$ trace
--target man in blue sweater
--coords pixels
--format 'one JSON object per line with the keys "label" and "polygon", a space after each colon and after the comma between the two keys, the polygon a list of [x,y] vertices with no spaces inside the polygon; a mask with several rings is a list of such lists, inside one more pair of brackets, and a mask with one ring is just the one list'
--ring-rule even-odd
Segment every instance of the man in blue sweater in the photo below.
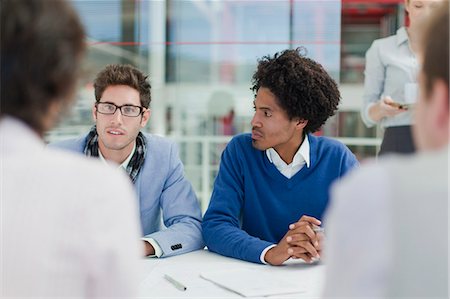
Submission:
{"label": "man in blue sweater", "polygon": [[340,97],[337,85],[320,64],[302,55],[298,49],[286,51],[262,58],[253,77],[253,90],[256,94],[254,105],[255,113],[251,123],[252,133],[235,136],[227,146],[222,155],[219,172],[215,182],[210,204],[203,220],[203,236],[208,249],[220,254],[253,262],[280,265],[290,258],[300,258],[308,262],[320,257],[323,235],[320,231],[321,219],[328,202],[330,185],[359,163],[347,147],[337,141],[323,137],[317,137],[313,135],[337,109]]}
{"label": "man in blue sweater", "polygon": [[[145,75],[135,68],[129,65],[109,65],[97,75],[94,83],[96,103],[93,107],[93,114],[96,124],[87,134],[77,139],[67,140],[51,145],[81,153],[87,156],[97,157],[106,163],[114,163],[128,172],[130,178],[134,184],[139,200],[141,226],[144,236],[145,256],[165,257],[200,249],[204,247],[201,231],[201,211],[195,194],[191,185],[184,177],[183,165],[179,158],[176,145],[169,140],[150,134],[145,134],[139,131],[148,123],[150,115],[149,107],[151,99],[150,86]],[[161,210],[166,228],[161,231]]]}

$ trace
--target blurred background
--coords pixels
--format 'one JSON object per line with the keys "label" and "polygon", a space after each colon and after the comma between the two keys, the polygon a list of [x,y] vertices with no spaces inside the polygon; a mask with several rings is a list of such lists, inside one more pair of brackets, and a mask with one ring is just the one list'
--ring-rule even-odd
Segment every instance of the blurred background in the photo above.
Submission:
{"label": "blurred background", "polygon": [[48,142],[78,136],[88,131],[93,124],[91,110],[95,100],[92,82],[98,72],[109,63],[125,63],[134,65],[150,76],[152,88],[152,117],[144,131],[168,137],[178,143],[187,178],[191,181],[202,205],[202,210],[206,210],[222,150],[234,134],[251,131],[250,123],[253,113],[253,95],[250,90],[252,73],[256,70],[257,58],[287,49],[302,46],[307,49],[307,56],[321,63],[339,84],[342,98],[338,113],[330,119],[318,134],[335,138],[346,144],[360,161],[377,154],[381,140],[382,132],[376,128],[367,129],[360,119],[359,112],[362,102],[365,58],[365,53],[374,39],[394,34],[398,28],[406,22],[403,0],[257,0],[77,0],[72,0],[73,4],[80,14],[88,35],[88,54],[84,63],[85,71],[78,90],[76,106],[58,127],[45,136]]}

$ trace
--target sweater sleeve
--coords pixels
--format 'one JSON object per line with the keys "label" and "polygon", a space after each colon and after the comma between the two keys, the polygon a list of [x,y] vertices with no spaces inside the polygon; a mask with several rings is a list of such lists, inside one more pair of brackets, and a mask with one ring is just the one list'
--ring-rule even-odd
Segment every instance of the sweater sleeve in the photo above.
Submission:
{"label": "sweater sleeve", "polygon": [[340,170],[340,177],[345,176],[348,172],[352,170],[352,169],[359,168],[359,163],[355,155],[344,145],[343,146],[344,148],[341,161]]}
{"label": "sweater sleeve", "polygon": [[245,198],[244,185],[245,178],[243,169],[242,154],[238,143],[239,139],[235,138],[228,145],[222,154],[219,172],[216,178],[212,195],[208,209],[205,214],[202,226],[204,240],[209,250],[223,255],[256,263],[261,263],[260,256],[263,250],[272,243],[251,236],[241,228],[240,218]]}

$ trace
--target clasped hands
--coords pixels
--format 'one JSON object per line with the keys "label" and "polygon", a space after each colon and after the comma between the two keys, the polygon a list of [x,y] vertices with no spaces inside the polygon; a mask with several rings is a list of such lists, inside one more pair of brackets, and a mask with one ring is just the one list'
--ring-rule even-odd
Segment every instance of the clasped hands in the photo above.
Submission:
{"label": "clasped hands", "polygon": [[290,258],[297,259],[302,259],[308,263],[313,262],[313,258],[320,258],[320,257],[324,235],[322,232],[316,232],[313,228],[320,226],[321,221],[311,216],[302,216],[299,221],[290,225],[288,231],[278,244],[274,247],[267,251],[264,258],[266,262],[272,265],[280,265]]}

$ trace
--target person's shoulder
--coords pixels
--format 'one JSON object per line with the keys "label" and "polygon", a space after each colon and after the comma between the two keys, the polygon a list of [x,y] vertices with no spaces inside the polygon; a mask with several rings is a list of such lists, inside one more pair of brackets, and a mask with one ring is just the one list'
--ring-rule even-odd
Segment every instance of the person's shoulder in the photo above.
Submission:
{"label": "person's shoulder", "polygon": [[[151,155],[157,160],[159,160],[159,162],[164,161],[170,157],[178,152],[178,145],[175,138],[175,140],[168,137],[158,135],[149,133],[142,133],[146,143],[148,152],[152,153]],[[149,161],[151,160],[145,159]]]}
{"label": "person's shoulder", "polygon": [[144,168],[150,170],[156,167],[160,169],[162,174],[164,169],[171,166],[178,165],[178,163],[182,163],[180,159],[179,152],[179,148],[178,143],[176,137],[167,137],[149,133],[142,133],[144,137],[146,144],[147,148],[147,152],[145,160]]}
{"label": "person's shoulder", "polygon": [[392,35],[390,36],[374,40],[369,48],[366,53],[366,59],[367,59],[373,58],[373,54],[374,55],[378,56],[379,55],[388,49],[390,50],[395,48],[397,43],[397,35]]}
{"label": "person's shoulder", "polygon": [[251,143],[252,139],[251,138],[251,134],[249,133],[241,133],[232,137],[232,138],[230,141],[230,143],[242,144]]}
{"label": "person's shoulder", "polygon": [[392,35],[374,40],[372,44],[373,47],[378,47],[376,48],[382,47],[388,45],[392,45],[396,44],[397,40],[397,34],[393,35]]}
{"label": "person's shoulder", "polygon": [[45,167],[47,173],[57,174],[53,179],[59,181],[54,183],[66,187],[68,193],[76,192],[81,197],[87,197],[91,198],[93,188],[101,193],[105,193],[98,198],[105,198],[106,193],[115,196],[114,193],[123,195],[130,183],[128,178],[123,171],[119,171],[116,167],[110,165],[106,165],[98,159],[86,157],[75,152],[58,150],[57,148],[47,148],[39,161],[41,167]]}
{"label": "person's shoulder", "polygon": [[350,152],[350,151],[347,146],[340,141],[336,139],[328,137],[322,136],[317,136],[310,134],[308,134],[308,139],[310,143],[310,147],[312,148],[316,148],[329,151],[331,150],[335,152],[341,153],[346,152]]}
{"label": "person's shoulder", "polygon": [[333,146],[338,146],[343,143],[333,138],[325,136],[317,136],[312,134],[308,134],[308,138],[311,144],[312,143],[316,142],[318,144],[323,144]]}
{"label": "person's shoulder", "polygon": [[408,155],[402,155],[394,154],[382,158],[379,162],[381,166],[389,170],[389,172],[394,173],[398,176],[404,178],[410,178],[412,174],[416,174],[420,173],[422,177],[432,177],[435,183],[437,178],[447,177],[448,175],[446,166],[450,160],[450,150],[448,147],[443,149],[417,153]]}
{"label": "person's shoulder", "polygon": [[376,179],[379,183],[384,180],[384,183],[391,182],[395,179],[396,183],[401,179],[407,179],[413,176],[416,177],[419,172],[423,175],[429,175],[434,177],[438,176],[439,171],[443,169],[445,170],[445,167],[438,167],[449,162],[449,152],[445,150],[431,152],[411,154],[409,155],[393,154],[380,157],[376,160],[374,158],[363,161],[359,169],[353,172],[345,178],[344,177],[343,182],[350,181],[354,184],[367,184],[369,181],[372,185]]}
{"label": "person's shoulder", "polygon": [[46,163],[52,168],[59,168],[63,172],[70,172],[74,173],[79,172],[85,173],[84,177],[92,177],[96,176],[100,173],[107,173],[111,170],[111,166],[105,164],[98,159],[93,158],[84,156],[71,151],[62,151],[57,148],[53,147],[47,147],[43,156],[42,161]]}
{"label": "person's shoulder", "polygon": [[350,172],[332,185],[331,193],[333,198],[338,198],[344,202],[341,204],[347,207],[366,209],[366,207],[371,205],[378,206],[380,201],[390,198],[391,189],[393,181],[391,177],[392,175],[386,167],[374,160],[369,160],[364,162],[362,166]]}
{"label": "person's shoulder", "polygon": [[226,151],[244,152],[248,152],[249,150],[253,149],[252,145],[252,141],[251,134],[249,133],[241,133],[232,137],[230,141],[228,143],[226,149]]}
{"label": "person's shoulder", "polygon": [[48,146],[50,148],[54,148],[67,149],[75,151],[83,151],[86,143],[86,134],[82,134],[84,135],[75,138],[65,139],[49,143]]}
{"label": "person's shoulder", "polygon": [[355,182],[362,183],[372,183],[374,179],[378,179],[387,176],[387,170],[384,164],[377,161],[373,158],[370,158],[364,161],[363,161],[361,166],[357,169],[346,176],[341,180],[343,184],[351,184]]}
{"label": "person's shoulder", "polygon": [[158,147],[160,148],[163,147],[165,151],[166,149],[176,145],[176,141],[168,137],[163,136],[154,134],[141,132],[143,135],[146,142],[149,147]]}

